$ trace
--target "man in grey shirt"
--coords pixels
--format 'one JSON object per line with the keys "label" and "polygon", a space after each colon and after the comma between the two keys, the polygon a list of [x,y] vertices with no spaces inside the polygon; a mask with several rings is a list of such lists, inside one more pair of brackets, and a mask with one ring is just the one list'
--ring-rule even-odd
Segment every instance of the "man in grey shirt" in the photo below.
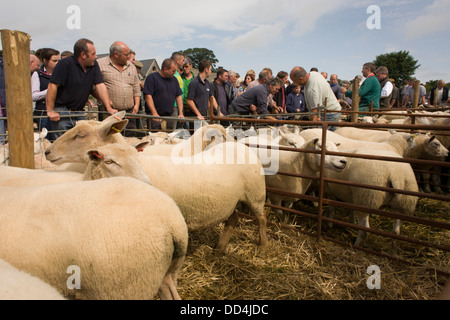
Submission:
{"label": "man in grey shirt", "polygon": [[[315,121],[339,121],[341,114],[340,112],[329,112],[326,116],[325,120],[322,112],[319,119],[318,114],[318,108],[320,108],[329,111],[341,111],[341,106],[328,83],[322,75],[314,71],[307,73],[303,67],[295,67],[291,70],[290,77],[293,82],[301,86],[304,86],[304,90],[306,103],[308,109],[311,113],[310,120]],[[336,130],[333,126],[330,130]]]}

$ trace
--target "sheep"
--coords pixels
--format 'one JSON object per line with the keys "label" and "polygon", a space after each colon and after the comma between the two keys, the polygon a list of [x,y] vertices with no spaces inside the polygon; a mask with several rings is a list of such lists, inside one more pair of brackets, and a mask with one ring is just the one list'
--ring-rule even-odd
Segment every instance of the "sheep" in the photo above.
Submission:
{"label": "sheep", "polygon": [[[95,180],[103,178],[107,178],[121,176],[131,177],[142,181],[146,183],[151,184],[150,180],[139,162],[138,151],[144,149],[149,142],[143,142],[134,147],[120,144],[114,144],[106,145],[99,149],[92,149],[87,151],[86,154],[89,159],[87,163],[86,169],[83,175],[83,180]],[[115,147],[113,151],[109,150],[111,146]]]}
{"label": "sheep", "polygon": [[[321,159],[321,154],[286,151],[279,151],[279,171],[282,171],[311,176],[315,175],[320,171]],[[266,185],[269,187],[295,193],[305,194],[312,183],[311,179],[287,176],[277,174],[275,175],[266,175]],[[346,167],[347,161],[345,157],[337,156],[325,155],[325,167],[334,170],[342,170]],[[294,198],[269,192],[268,197],[271,203],[280,206],[282,201],[288,202],[288,207],[292,206]],[[310,150],[321,150],[322,146],[321,139],[316,138],[308,141],[303,146],[298,146],[294,145],[295,147]],[[329,140],[326,145],[326,150],[331,151],[337,151],[337,146]],[[283,221],[287,222],[287,215]],[[277,210],[277,213],[281,213],[281,210]]]}
{"label": "sheep", "polygon": [[109,143],[115,143],[128,144],[120,132],[127,126],[128,120],[123,118],[126,112],[122,111],[107,118],[101,122],[90,120],[84,120],[78,121],[74,127],[66,132],[57,139],[46,149],[45,154],[47,160],[54,164],[58,165],[69,162],[72,163],[85,163],[84,157],[84,153],[79,153],[79,150],[85,150]]}
{"label": "sheep", "polygon": [[[180,299],[176,287],[177,276],[183,265],[187,249],[188,239],[187,227],[178,207],[170,197],[153,187],[135,179],[122,177],[106,179],[65,183],[35,187],[0,187],[0,200],[2,204],[0,215],[0,257],[15,267],[39,278],[49,284],[65,297],[80,299],[153,299],[158,292],[161,299]],[[68,275],[66,270],[71,266],[78,266],[80,274],[80,289],[70,289],[67,285]]]}
{"label": "sheep", "polygon": [[[123,153],[137,155],[138,151],[146,146],[149,142],[143,142],[134,147],[121,144],[117,144],[116,155],[113,159],[104,155],[97,150],[93,149],[86,152],[86,156],[90,159],[88,166],[84,165],[85,168],[84,173],[81,173],[69,170],[59,170],[51,171],[39,169],[31,169],[1,166],[0,169],[0,185],[5,186],[37,186],[67,182],[73,182],[85,180],[96,180],[104,177],[125,176],[131,177],[142,181],[146,183],[151,184],[150,180],[140,166],[135,163],[134,157],[124,157]],[[100,176],[96,173],[102,165],[102,175]]]}
{"label": "sheep", "polygon": [[19,270],[0,258],[0,300],[65,300],[63,296],[52,287],[38,278]]}
{"label": "sheep", "polygon": [[[350,182],[385,187],[390,187],[397,189],[418,192],[418,187],[414,173],[409,163],[363,159],[364,158],[348,158],[348,164],[346,168],[340,171],[325,169],[325,177],[328,178],[342,180]],[[389,207],[404,214],[412,215],[414,213],[418,198],[414,196],[393,193],[326,182],[325,185],[325,192],[330,194],[338,199],[342,201],[375,209],[379,209],[383,207]],[[354,149],[344,151],[349,153],[364,154],[371,153],[379,156],[394,157],[399,158],[400,156],[394,152],[385,150],[376,150]],[[364,212],[357,212],[356,216],[359,225],[364,227],[369,228],[369,214]],[[367,233],[360,229],[354,245],[360,246],[364,243]],[[396,235],[400,234],[401,221],[395,218],[393,231]],[[396,252],[396,242],[393,240],[393,252]]]}
{"label": "sheep", "polygon": [[[267,241],[266,232],[266,221],[264,209],[265,199],[265,181],[261,164],[252,150],[244,145],[233,142],[226,142],[215,146],[202,153],[189,157],[148,156],[144,153],[137,154],[133,153],[121,154],[124,158],[122,162],[131,162],[127,159],[134,158],[139,161],[144,171],[154,186],[172,197],[179,207],[185,219],[190,231],[209,228],[225,221],[226,227],[219,240],[217,247],[217,252],[224,252],[225,248],[228,243],[237,220],[235,209],[239,203],[245,204],[256,218],[259,225],[260,243],[260,253],[264,252]],[[119,151],[124,147],[117,144],[110,144],[96,148],[97,152],[101,153],[104,158],[115,159],[119,157]],[[100,166],[96,178],[101,178],[103,172]],[[123,174],[127,175],[124,168],[119,167]]]}
{"label": "sheep", "polygon": [[392,134],[390,131],[380,130],[376,130],[364,129],[352,127],[340,127],[335,130],[334,133],[338,134],[344,137],[356,140],[366,141],[381,142],[388,140]]}
{"label": "sheep", "polygon": [[408,113],[408,111],[389,111],[382,115],[380,116],[374,116],[374,119],[375,123],[389,123],[391,120],[396,119],[404,119],[405,117]]}
{"label": "sheep", "polygon": [[[118,115],[117,113],[101,122],[93,121],[78,121],[74,128],[70,129],[56,140],[47,149],[45,153],[47,160],[55,164],[60,165],[64,163],[85,163],[84,153],[79,150],[86,151],[91,148],[111,143],[115,143],[128,144],[120,132],[127,124],[128,120],[122,120],[123,115]],[[180,150],[180,155],[190,156],[203,150],[210,144],[218,143],[222,141],[232,140],[232,138],[226,135],[225,129],[219,125],[205,125],[198,129],[191,138],[178,144],[161,144],[148,147],[143,152],[154,155],[171,155],[175,145],[176,146],[182,145],[182,151],[179,146],[176,150]],[[85,167],[78,171],[84,172]]]}
{"label": "sheep", "polygon": [[[45,160],[44,153],[46,149],[51,143],[50,141],[46,139],[48,132],[46,128],[43,128],[41,132],[34,132],[34,168],[52,168],[56,166]],[[9,150],[8,146],[4,146],[1,151],[0,156],[0,165],[9,165]]]}
{"label": "sheep", "polygon": [[[382,142],[362,141],[347,138],[333,132],[327,131],[327,139],[339,144],[339,150],[352,149],[381,150],[387,150],[392,151],[405,158],[422,159],[442,159],[447,156],[448,152],[446,148],[430,135],[419,134],[417,135],[400,133],[392,134],[387,140]],[[301,132],[300,134],[305,140],[322,137],[322,129],[309,129]]]}
{"label": "sheep", "polygon": [[227,141],[235,141],[232,137],[228,135],[224,127],[217,124],[210,125],[206,124],[199,128],[198,128],[190,138],[178,144],[172,145],[160,145],[150,146],[144,150],[144,154],[150,155],[173,156],[179,156],[190,157],[205,150],[208,146],[212,146]]}
{"label": "sheep", "polygon": [[58,171],[39,169],[32,169],[4,166],[0,166],[0,186],[38,186],[68,182],[83,181],[83,174],[73,171]]}

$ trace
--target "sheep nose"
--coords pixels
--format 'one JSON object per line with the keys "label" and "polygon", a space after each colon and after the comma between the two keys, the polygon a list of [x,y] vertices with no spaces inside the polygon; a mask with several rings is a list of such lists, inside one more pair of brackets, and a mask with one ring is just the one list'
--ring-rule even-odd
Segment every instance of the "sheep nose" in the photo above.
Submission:
{"label": "sheep nose", "polygon": [[47,156],[50,152],[51,151],[47,150],[45,152],[45,156]]}
{"label": "sheep nose", "polygon": [[341,160],[340,162],[344,165],[346,166],[347,164],[347,160]]}

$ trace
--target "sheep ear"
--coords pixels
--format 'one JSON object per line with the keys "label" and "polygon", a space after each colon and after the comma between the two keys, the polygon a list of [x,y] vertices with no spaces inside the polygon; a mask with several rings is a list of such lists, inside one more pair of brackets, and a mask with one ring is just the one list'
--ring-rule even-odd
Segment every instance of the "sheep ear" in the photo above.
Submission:
{"label": "sheep ear", "polygon": [[99,161],[99,160],[104,158],[104,156],[100,151],[96,150],[89,150],[86,152],[87,158],[88,156],[89,161]]}
{"label": "sheep ear", "polygon": [[315,138],[311,143],[312,148],[313,147],[316,146],[319,140],[319,138]]}
{"label": "sheep ear", "polygon": [[301,130],[302,129],[298,126],[294,126],[294,133],[296,134],[300,134]]}
{"label": "sheep ear", "polygon": [[39,135],[39,138],[42,139],[43,139],[47,136],[48,132],[49,131],[45,128],[44,127]]}
{"label": "sheep ear", "polygon": [[429,141],[427,142],[430,143],[435,139],[436,139],[436,136],[433,135]]}
{"label": "sheep ear", "polygon": [[138,152],[143,152],[143,151],[146,147],[150,145],[150,141],[145,141],[141,142],[135,145],[134,146]]}
{"label": "sheep ear", "polygon": [[391,135],[393,135],[397,133],[394,129],[390,129],[388,130]]}
{"label": "sheep ear", "polygon": [[416,137],[417,136],[413,134],[409,134],[405,136],[405,138],[408,143],[412,141],[414,141],[414,140]]}
{"label": "sheep ear", "polygon": [[106,137],[113,134],[119,133],[125,128],[128,123],[127,119],[122,120],[118,120],[116,119],[115,123],[113,120],[109,121],[106,123],[104,123],[106,120],[102,122],[102,123],[99,130],[100,136],[105,137]]}

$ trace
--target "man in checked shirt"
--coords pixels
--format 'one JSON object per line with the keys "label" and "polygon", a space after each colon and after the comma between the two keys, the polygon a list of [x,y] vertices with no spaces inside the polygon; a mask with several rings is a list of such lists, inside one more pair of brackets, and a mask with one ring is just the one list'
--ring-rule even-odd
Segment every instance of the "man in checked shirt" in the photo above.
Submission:
{"label": "man in checked shirt", "polygon": [[[110,46],[110,55],[106,57],[97,60],[111,101],[111,107],[119,111],[125,110],[128,113],[137,114],[139,110],[141,94],[140,82],[136,68],[133,63],[129,61],[130,51],[129,47],[124,42],[116,41]],[[136,129],[136,118],[127,118],[129,122],[126,129]],[[110,115],[103,113],[99,113],[99,122]],[[98,111],[106,111],[104,106],[100,103]],[[125,131],[125,135],[133,135],[130,133]]]}

